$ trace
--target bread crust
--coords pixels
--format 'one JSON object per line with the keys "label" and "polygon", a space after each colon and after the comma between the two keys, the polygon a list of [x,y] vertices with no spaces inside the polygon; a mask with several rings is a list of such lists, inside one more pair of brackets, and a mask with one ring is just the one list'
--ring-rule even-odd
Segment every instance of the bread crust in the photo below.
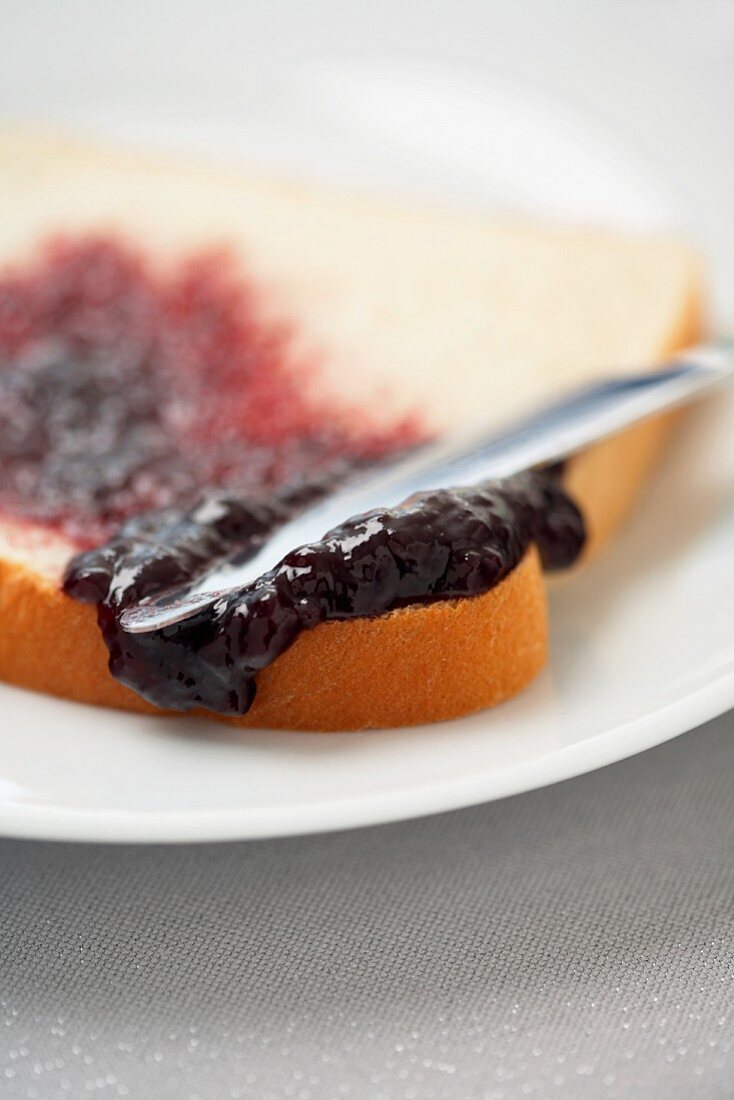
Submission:
{"label": "bread crust", "polygon": [[[256,702],[245,717],[224,720],[239,726],[313,730],[345,730],[415,724],[455,717],[488,707],[519,692],[545,663],[547,652],[547,619],[544,583],[537,553],[533,549],[502,583],[484,595],[471,599],[441,601],[423,608],[405,608],[377,618],[325,623],[299,636],[294,645],[258,676]],[[82,702],[153,714],[164,713],[118,683],[107,670],[108,657],[92,608],[68,599],[51,580],[17,562],[0,561],[0,678],[27,688]]]}

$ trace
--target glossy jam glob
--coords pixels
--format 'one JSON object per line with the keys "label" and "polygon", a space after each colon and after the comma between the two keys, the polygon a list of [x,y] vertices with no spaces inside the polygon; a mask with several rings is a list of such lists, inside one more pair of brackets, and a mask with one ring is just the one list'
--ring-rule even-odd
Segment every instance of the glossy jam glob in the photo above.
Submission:
{"label": "glossy jam glob", "polygon": [[421,436],[416,424],[403,422],[386,431],[371,430],[365,416],[348,416],[344,409],[316,397],[311,365],[291,361],[288,333],[260,320],[257,297],[224,253],[201,255],[181,261],[172,271],[158,271],[137,251],[112,239],[56,240],[29,267],[0,276],[0,510],[51,525],[87,547],[105,540],[127,519],[150,509],[191,506],[206,488],[226,488],[241,494],[260,493],[307,476],[337,473],[413,443]]}
{"label": "glossy jam glob", "polygon": [[210,497],[188,514],[160,513],[129,522],[109,545],[80,555],[71,564],[64,584],[69,595],[99,605],[99,620],[110,654],[110,669],[117,678],[157,705],[184,710],[200,706],[227,715],[247,712],[255,696],[257,673],[276,659],[302,632],[324,621],[374,616],[408,606],[482,594],[498,584],[519,562],[532,541],[537,544],[546,568],[561,568],[574,562],[584,542],[584,521],[554,473],[532,472],[469,489],[445,490],[415,496],[404,508],[374,511],[345,522],[316,543],[292,550],[274,570],[185,622],[150,634],[129,635],[119,626],[119,610],[146,596],[196,580],[215,562],[252,553],[296,505],[287,495],[251,502],[229,497]]}

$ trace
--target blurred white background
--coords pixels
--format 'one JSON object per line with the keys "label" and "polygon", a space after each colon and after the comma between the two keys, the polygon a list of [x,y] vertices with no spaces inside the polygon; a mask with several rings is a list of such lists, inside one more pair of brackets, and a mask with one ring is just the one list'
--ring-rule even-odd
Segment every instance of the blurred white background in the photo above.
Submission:
{"label": "blurred white background", "polygon": [[311,173],[457,193],[473,201],[534,208],[588,220],[617,220],[634,226],[674,224],[698,242],[711,259],[717,313],[722,324],[734,324],[734,145],[731,116],[734,103],[734,2],[730,0],[447,0],[346,2],[342,0],[66,0],[0,0],[0,112],[5,120],[54,120],[129,138],[295,165]]}

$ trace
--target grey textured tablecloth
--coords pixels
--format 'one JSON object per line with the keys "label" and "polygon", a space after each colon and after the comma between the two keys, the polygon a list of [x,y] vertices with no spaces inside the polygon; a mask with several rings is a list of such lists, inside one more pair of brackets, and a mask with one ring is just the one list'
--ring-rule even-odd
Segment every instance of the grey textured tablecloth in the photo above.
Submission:
{"label": "grey textured tablecloth", "polygon": [[51,1100],[92,1095],[150,1100],[287,1100],[520,1100],[527,1096],[593,1100],[681,1100],[734,1097],[734,715],[643,755],[568,783],[483,807],[392,826],[310,838],[196,847],[123,848],[17,842],[1,843],[0,986],[2,1001],[0,1095],[8,1100]]}
{"label": "grey textured tablecloth", "polygon": [[[0,842],[0,1097],[4,1100],[75,1100],[94,1095],[144,1100],[522,1100],[526,1097],[572,1100],[723,1100],[734,1095],[734,722],[730,716],[636,759],[562,785],[493,805],[402,825],[309,839],[190,848],[112,848]],[[490,0],[372,0],[368,3],[314,2],[149,0],[102,4],[97,0],[1,0],[0,111],[13,117],[117,118],[120,99],[132,95],[144,123],[156,98],[167,128],[182,132],[192,112],[214,127],[223,103],[256,126],[268,104],[245,97],[239,77],[254,66],[295,65],[311,58],[416,57],[493,73],[566,98],[632,146],[682,201],[681,225],[710,257],[719,315],[730,318],[734,289],[733,187],[734,3],[730,0],[525,0],[513,4]]]}

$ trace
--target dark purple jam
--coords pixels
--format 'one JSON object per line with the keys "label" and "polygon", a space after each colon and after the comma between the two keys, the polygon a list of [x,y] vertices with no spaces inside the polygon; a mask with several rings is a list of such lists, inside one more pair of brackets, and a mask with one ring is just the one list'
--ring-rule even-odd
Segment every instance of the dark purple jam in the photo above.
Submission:
{"label": "dark purple jam", "polygon": [[246,713],[255,697],[257,673],[291,645],[301,631],[325,621],[375,616],[406,606],[482,594],[501,582],[535,542],[547,569],[568,567],[585,542],[583,518],[562,487],[559,471],[535,471],[476,487],[420,494],[398,509],[379,510],[348,520],[316,543],[292,550],[273,571],[183,623],[150,634],[128,635],[119,626],[119,612],[144,597],[185,587],[224,561],[251,556],[274,529],[356,467],[398,452],[420,441],[421,433],[412,421],[378,432],[308,394],[309,368],[290,362],[287,334],[258,324],[254,297],[223,256],[197,257],[164,277],[131,250],[108,240],[55,243],[32,269],[0,278],[0,510],[60,529],[81,547],[67,569],[63,587],[71,597],[96,605],[113,675],[158,706],[182,710],[201,707],[226,715]]}
{"label": "dark purple jam", "polygon": [[110,652],[110,670],[119,680],[161,707],[185,710],[198,706],[227,715],[247,712],[255,696],[257,673],[276,659],[304,631],[324,621],[376,616],[406,606],[484,593],[500,582],[519,562],[530,544],[536,542],[546,568],[563,568],[576,560],[584,541],[583,518],[552,473],[530,472],[470,489],[445,490],[418,495],[402,508],[374,511],[349,520],[325,535],[324,540],[292,550],[273,571],[189,620],[151,634],[131,635],[121,629],[118,618],[121,609],[143,598],[198,579],[216,562],[253,553],[270,531],[298,506],[286,493],[262,501],[210,495],[189,513],[161,512],[129,521],[109,544],[74,558],[65,577],[65,590],[74,597],[98,605],[100,625]]}

